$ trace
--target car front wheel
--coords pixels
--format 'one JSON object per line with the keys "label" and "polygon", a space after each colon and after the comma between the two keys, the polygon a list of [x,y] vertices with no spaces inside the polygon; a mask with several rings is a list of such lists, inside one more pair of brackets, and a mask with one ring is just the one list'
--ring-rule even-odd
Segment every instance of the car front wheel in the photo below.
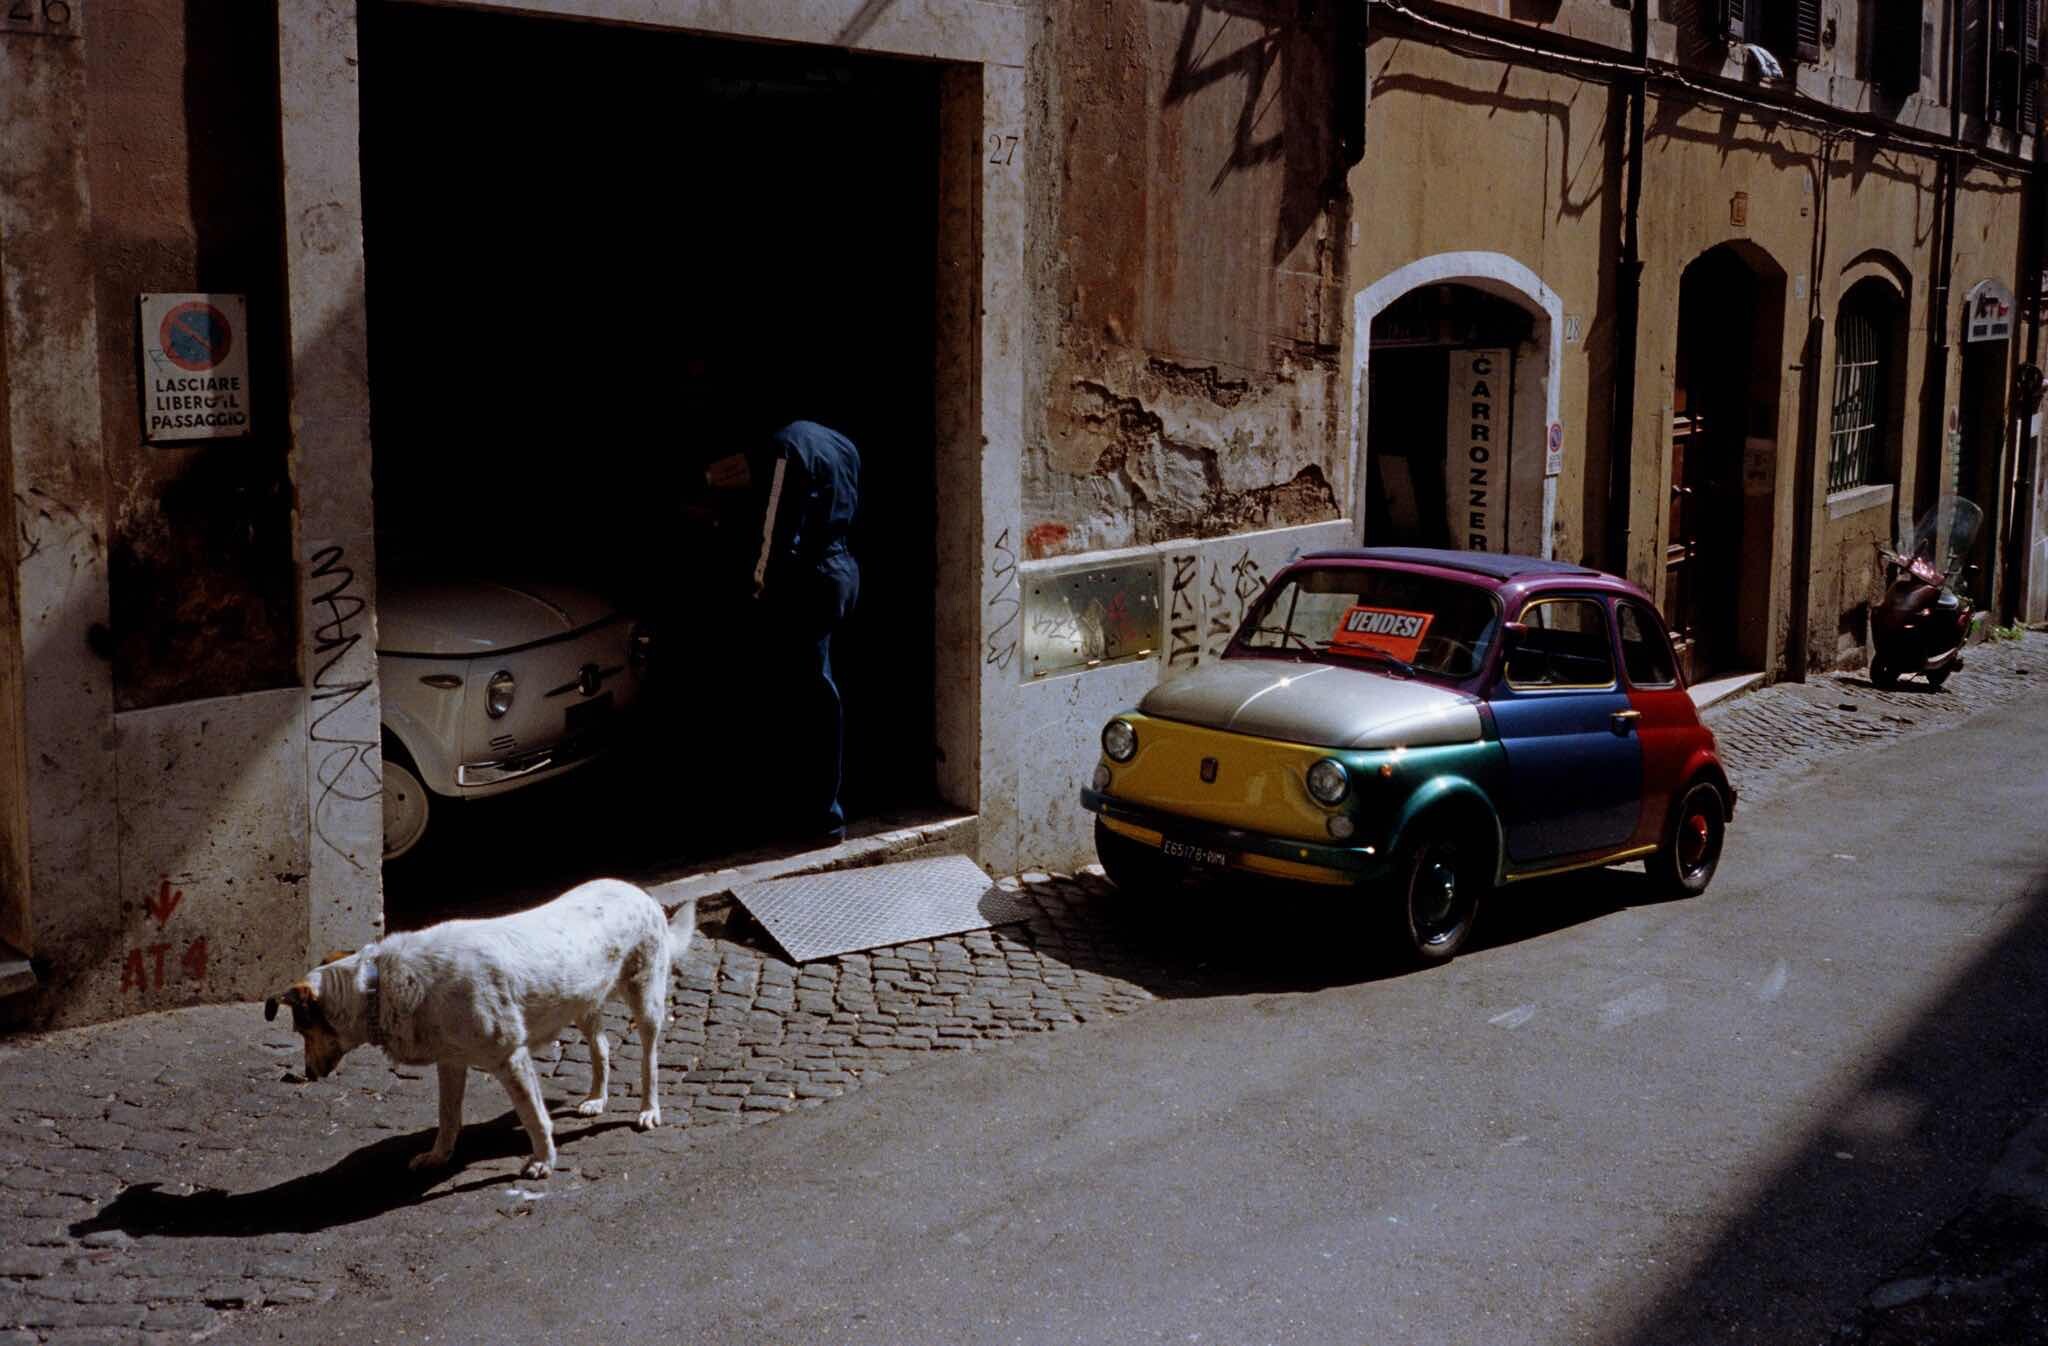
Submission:
{"label": "car front wheel", "polygon": [[392,751],[392,745],[388,739],[383,759],[382,790],[384,825],[383,859],[387,862],[398,860],[416,848],[427,831],[431,806],[429,793],[404,753]]}
{"label": "car front wheel", "polygon": [[1652,877],[1661,890],[1676,896],[1692,896],[1704,892],[1716,871],[1723,844],[1726,814],[1720,791],[1708,781],[1697,781],[1686,790],[1672,816],[1662,845],[1652,860]]}
{"label": "car front wheel", "polygon": [[1481,898],[1492,877],[1483,871],[1483,850],[1445,824],[1427,824],[1403,846],[1394,879],[1393,935],[1398,949],[1410,961],[1427,964],[1447,961],[1464,946],[1476,923]]}

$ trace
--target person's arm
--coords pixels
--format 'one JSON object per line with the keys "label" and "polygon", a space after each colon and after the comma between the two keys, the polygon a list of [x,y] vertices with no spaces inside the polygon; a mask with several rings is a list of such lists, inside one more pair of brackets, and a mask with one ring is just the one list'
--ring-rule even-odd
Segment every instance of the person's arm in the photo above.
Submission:
{"label": "person's arm", "polygon": [[752,578],[753,593],[758,597],[763,592],[771,559],[777,543],[777,526],[786,474],[787,456],[777,454],[769,478],[769,484],[763,516],[761,543]]}

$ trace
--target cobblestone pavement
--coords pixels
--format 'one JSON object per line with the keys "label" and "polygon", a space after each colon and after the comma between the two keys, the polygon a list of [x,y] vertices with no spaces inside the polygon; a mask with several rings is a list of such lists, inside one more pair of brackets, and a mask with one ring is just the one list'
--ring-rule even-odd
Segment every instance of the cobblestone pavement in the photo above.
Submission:
{"label": "cobblestone pavement", "polygon": [[[1167,997],[1322,984],[1347,973],[1318,962],[1296,930],[1237,918],[1163,932],[1114,896],[1096,873],[1007,879],[1031,895],[1039,913],[1025,924],[792,967],[741,925],[699,938],[678,966],[662,1061],[663,1129],[636,1134],[637,1046],[614,1015],[614,1095],[602,1119],[557,1118],[562,1167],[544,1184],[518,1179],[526,1142],[493,1082],[475,1079],[455,1169],[439,1176],[411,1174],[403,1161],[426,1144],[435,1112],[432,1071],[393,1068],[367,1048],[320,1084],[297,1085],[298,1038],[248,1005],[206,1007],[0,1042],[0,1344],[185,1341],[215,1333],[240,1312],[279,1309],[432,1276],[433,1248],[602,1183],[684,1169],[681,1155],[714,1136],[812,1106],[941,1053],[991,1048],[1014,1036],[1068,1029]],[[2048,635],[1984,647],[1944,690],[1875,691],[1858,675],[1765,689],[1709,713],[1748,806],[1784,787],[1803,767],[1866,743],[1938,728],[2048,682]],[[549,1099],[558,1106],[582,1091],[587,1049],[573,1037],[542,1065]]]}

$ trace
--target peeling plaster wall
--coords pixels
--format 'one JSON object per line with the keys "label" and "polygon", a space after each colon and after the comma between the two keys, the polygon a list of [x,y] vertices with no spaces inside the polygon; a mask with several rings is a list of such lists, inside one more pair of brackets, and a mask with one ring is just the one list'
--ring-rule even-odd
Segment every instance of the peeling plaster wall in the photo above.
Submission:
{"label": "peeling plaster wall", "polygon": [[[247,0],[130,0],[99,15],[87,38],[93,265],[97,286],[102,435],[108,478],[110,597],[116,705],[120,711],[297,684],[298,679],[290,482],[287,474],[275,83],[275,29],[254,18]],[[237,336],[250,355],[251,435],[153,446],[143,440],[136,299],[144,292],[218,291],[248,295],[248,329]]]}
{"label": "peeling plaster wall", "polygon": [[1032,267],[1039,289],[1034,376],[1047,395],[1025,423],[1024,503],[1027,556],[1041,557],[1328,520],[1342,515],[1349,496],[1348,454],[1341,435],[1342,219],[1330,108],[1334,39],[1326,20],[1301,21],[1289,5],[1266,14],[1161,0],[1113,0],[1106,4],[1048,6],[1040,143],[1033,147],[1033,169],[1048,185],[1033,223]]}

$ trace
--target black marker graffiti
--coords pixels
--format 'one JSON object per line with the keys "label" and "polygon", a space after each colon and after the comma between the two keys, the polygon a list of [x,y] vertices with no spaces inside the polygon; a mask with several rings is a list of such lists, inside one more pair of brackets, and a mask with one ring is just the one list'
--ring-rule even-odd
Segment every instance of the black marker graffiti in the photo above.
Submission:
{"label": "black marker graffiti", "polygon": [[347,737],[327,731],[328,721],[372,687],[372,678],[352,678],[336,669],[360,644],[362,636],[350,627],[366,608],[365,599],[352,591],[355,577],[339,546],[328,546],[313,554],[310,591],[326,585],[308,599],[315,616],[313,657],[319,663],[312,676],[310,699],[315,709],[308,730],[310,742],[330,746],[317,763],[314,772],[318,793],[313,810],[313,831],[324,843],[360,871],[367,867],[324,826],[330,806],[336,801],[355,805],[379,798],[382,789],[380,765],[371,759],[379,740]]}
{"label": "black marker graffiti", "polygon": [[1199,663],[1201,656],[1199,640],[1199,615],[1193,589],[1200,576],[1200,559],[1198,553],[1172,557],[1173,570],[1168,615],[1169,651],[1167,662],[1169,666],[1192,666]]}
{"label": "black marker graffiti", "polygon": [[993,623],[986,638],[986,663],[1007,671],[1017,654],[1017,638],[1021,609],[1016,572],[1017,564],[1008,529],[1004,529],[994,544],[991,571],[996,586],[986,602]]}

